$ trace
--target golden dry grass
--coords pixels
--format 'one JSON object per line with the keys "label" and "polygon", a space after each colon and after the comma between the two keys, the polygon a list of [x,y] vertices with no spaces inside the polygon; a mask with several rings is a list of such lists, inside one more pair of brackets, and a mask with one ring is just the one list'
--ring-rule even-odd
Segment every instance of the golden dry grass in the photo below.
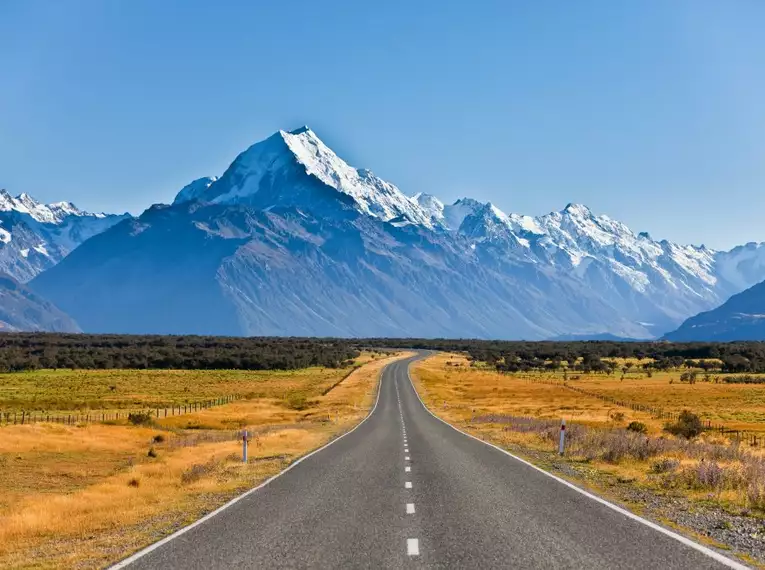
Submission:
{"label": "golden dry grass", "polygon": [[594,374],[588,375],[581,375],[581,379],[570,383],[588,391],[610,396],[618,399],[662,408],[667,411],[679,412],[685,409],[689,409],[704,419],[723,424],[732,429],[755,431],[765,431],[765,384],[728,384],[697,381],[694,385],[680,381],[681,371],[655,373],[651,379],[640,373],[630,373],[621,381],[619,375],[607,376]]}
{"label": "golden dry grass", "polygon": [[[305,381],[294,379],[301,374],[264,381],[261,388],[272,396],[242,401],[162,421],[155,427],[103,425],[67,426],[44,424],[0,427],[0,527],[0,567],[25,568],[100,568],[196,519],[283,468],[297,458],[350,428],[366,415],[374,399],[380,370],[392,358],[369,360],[324,396],[320,393],[330,385],[324,376]],[[241,442],[230,438],[221,442],[216,439],[237,436],[227,429],[244,425],[253,433],[247,465],[241,463]],[[307,407],[298,411],[285,404],[285,397],[294,391],[302,393],[310,385]],[[184,429],[181,420],[205,424],[206,429]],[[158,444],[152,440],[157,434],[165,439]],[[157,457],[147,456],[152,447]]]}
{"label": "golden dry grass", "polygon": [[[497,415],[520,416],[557,420],[561,418],[597,428],[623,427],[633,420],[645,423],[653,435],[661,434],[663,423],[646,413],[611,405],[597,398],[578,393],[561,386],[542,383],[540,379],[550,380],[549,375],[515,375],[501,374],[488,367],[471,365],[464,355],[441,353],[412,365],[412,377],[427,406],[445,420],[477,436],[507,448],[518,448],[553,453],[558,445],[536,433],[524,433],[507,430],[499,423],[471,420],[480,416]],[[626,379],[622,383],[618,378],[584,377],[576,385],[602,387],[611,384],[627,387],[611,392],[627,400],[626,395],[637,397],[643,391],[642,403],[652,403],[671,410],[671,403],[683,401],[693,410],[693,404],[713,406],[714,395],[733,387],[733,396],[719,398],[716,414],[735,413],[743,392],[736,386],[713,384],[697,392],[695,398],[681,399],[671,384],[661,379]],[[696,465],[698,460],[673,452],[640,461],[628,457],[612,463],[601,459],[585,460],[592,473],[608,473],[620,479],[661,491],[657,478],[650,475],[651,464],[663,459],[677,459],[680,463],[679,469]],[[719,503],[741,506],[749,506],[745,490],[720,491],[713,499]],[[701,489],[678,489],[692,500],[710,501],[710,491]],[[724,438],[712,434],[701,437],[705,442],[728,443]],[[717,461],[721,467],[740,468],[738,461]],[[690,392],[702,386],[683,385],[680,389]],[[613,420],[614,411],[625,415],[618,423]],[[757,406],[757,401],[749,400],[750,405]],[[670,405],[661,398],[665,394]],[[569,457],[576,462],[583,458]],[[658,387],[650,394],[655,382]]]}
{"label": "golden dry grass", "polygon": [[[236,396],[249,398],[280,397],[296,391],[319,392],[341,379],[349,370],[317,367],[290,371],[202,370],[42,370],[0,375],[0,411],[67,411],[160,408],[212,399],[224,396]],[[364,354],[356,363],[363,364],[371,360],[370,355]]]}
{"label": "golden dry grass", "polygon": [[575,420],[581,423],[596,425],[603,424],[613,424],[611,417],[615,411],[625,414],[622,423],[636,420],[646,423],[657,431],[661,428],[660,422],[652,419],[649,414],[620,408],[593,397],[584,396],[563,387],[561,382],[555,385],[532,381],[546,379],[542,376],[526,377],[501,374],[488,367],[471,367],[466,357],[462,355],[441,353],[418,363],[413,367],[414,374],[419,381],[430,403],[440,410],[447,410],[450,417],[461,421],[470,419],[473,415],[504,414],[542,418]]}

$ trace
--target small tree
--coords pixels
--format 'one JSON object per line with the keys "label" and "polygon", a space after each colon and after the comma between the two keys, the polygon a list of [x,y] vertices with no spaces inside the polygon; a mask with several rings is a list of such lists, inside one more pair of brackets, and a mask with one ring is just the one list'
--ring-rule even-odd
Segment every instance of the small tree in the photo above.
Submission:
{"label": "small tree", "polygon": [[687,439],[692,439],[701,434],[703,430],[703,426],[699,417],[688,410],[684,410],[680,415],[677,421],[678,422],[666,424],[664,430],[674,435],[683,437]]}
{"label": "small tree", "polygon": [[626,429],[630,431],[642,434],[646,434],[648,430],[647,426],[643,423],[638,421],[633,421],[629,423]]}

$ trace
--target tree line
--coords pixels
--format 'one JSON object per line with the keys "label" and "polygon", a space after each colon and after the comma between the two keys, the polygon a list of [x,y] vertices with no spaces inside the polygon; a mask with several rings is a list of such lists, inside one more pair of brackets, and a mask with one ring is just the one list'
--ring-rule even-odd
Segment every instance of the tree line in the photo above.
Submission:
{"label": "tree line", "polygon": [[0,333],[0,371],[11,372],[40,369],[200,369],[288,370],[313,366],[340,367],[347,365],[360,354],[355,344],[347,341],[327,339],[259,337],[248,338],[236,337],[110,335],[62,334],[56,333]]}
{"label": "tree line", "polygon": [[614,372],[615,365],[607,359],[626,358],[652,361],[640,365],[647,370],[662,370],[679,368],[691,364],[706,371],[716,371],[726,373],[765,373],[765,342],[754,341],[722,343],[700,342],[675,343],[663,341],[630,342],[608,341],[514,341],[455,339],[365,339],[366,345],[462,352],[466,352],[471,359],[488,363],[510,372],[556,368],[566,361],[570,369],[588,372]]}
{"label": "tree line", "polygon": [[363,349],[424,349],[466,353],[472,360],[486,362],[506,371],[559,368],[565,363],[570,370],[613,372],[615,365],[608,359],[629,358],[651,361],[639,364],[646,371],[684,367],[700,368],[705,371],[744,374],[765,372],[765,342],[698,343],[590,341],[500,341],[496,340],[384,338],[358,339],[278,337],[241,337],[71,334],[55,333],[0,333],[0,371],[17,371],[44,368],[104,368],[213,369],[244,369],[249,370],[294,369],[312,366],[342,367],[358,356]]}

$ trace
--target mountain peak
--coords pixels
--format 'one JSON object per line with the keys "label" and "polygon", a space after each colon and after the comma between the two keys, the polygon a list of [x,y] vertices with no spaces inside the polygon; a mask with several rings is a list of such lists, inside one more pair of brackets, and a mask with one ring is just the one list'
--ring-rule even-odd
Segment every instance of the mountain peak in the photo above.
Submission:
{"label": "mountain peak", "polygon": [[313,134],[311,130],[307,125],[303,125],[303,126],[297,129],[290,131],[289,130],[289,134],[294,135],[298,135],[309,132]]}
{"label": "mountain peak", "polygon": [[197,199],[203,192],[208,202],[223,203],[246,203],[263,209],[279,205],[320,210],[334,203],[346,208],[350,205],[360,212],[387,221],[403,217],[412,222],[432,228],[430,217],[395,186],[375,176],[371,171],[352,167],[337,155],[307,126],[290,131],[281,130],[266,139],[251,146],[238,156],[222,176],[205,187],[205,179],[193,182],[179,193],[174,203]]}
{"label": "mountain peak", "polygon": [[579,216],[588,217],[593,215],[591,210],[586,206],[582,204],[574,203],[570,203],[564,208],[563,212],[572,215]]}

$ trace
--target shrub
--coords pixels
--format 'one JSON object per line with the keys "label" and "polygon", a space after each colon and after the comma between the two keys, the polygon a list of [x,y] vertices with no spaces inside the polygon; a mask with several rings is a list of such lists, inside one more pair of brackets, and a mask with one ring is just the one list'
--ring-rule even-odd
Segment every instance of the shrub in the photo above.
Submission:
{"label": "shrub", "polygon": [[151,447],[148,452],[147,456],[151,458],[155,458],[157,457],[157,453],[153,447]]}
{"label": "shrub", "polygon": [[130,413],[128,416],[128,421],[133,425],[145,425],[151,423],[152,419],[151,413],[147,412],[139,412],[135,413]]}
{"label": "shrub", "polygon": [[667,473],[675,471],[680,465],[679,460],[675,459],[666,458],[654,463],[651,467],[651,472],[657,474]]}
{"label": "shrub", "polygon": [[135,478],[131,478],[128,482],[128,486],[136,488],[139,487],[140,483],[139,479]]}
{"label": "shrub", "polygon": [[633,421],[625,428],[629,431],[634,432],[641,434],[646,434],[648,431],[646,424],[638,421]]}
{"label": "shrub", "polygon": [[625,418],[625,414],[622,412],[614,412],[610,414],[611,418],[615,423],[619,423],[623,422]]}
{"label": "shrub", "polygon": [[664,430],[674,435],[683,437],[687,439],[692,439],[701,434],[703,430],[703,426],[699,417],[688,410],[684,410],[680,415],[677,421],[678,422],[666,424]]}
{"label": "shrub", "polygon": [[309,406],[309,402],[308,402],[305,394],[301,393],[292,393],[287,396],[286,400],[286,404],[288,408],[299,411],[306,410]]}
{"label": "shrub", "polygon": [[153,443],[162,443],[166,440],[165,439],[164,435],[160,434],[158,434],[153,437]]}

